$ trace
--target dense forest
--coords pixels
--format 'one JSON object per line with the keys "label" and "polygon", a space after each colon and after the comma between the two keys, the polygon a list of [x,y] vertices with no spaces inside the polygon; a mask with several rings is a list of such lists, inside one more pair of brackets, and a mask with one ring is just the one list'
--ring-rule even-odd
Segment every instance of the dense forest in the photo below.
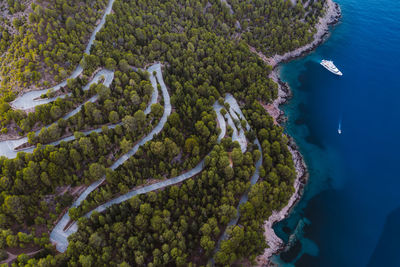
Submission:
{"label": "dense forest", "polygon": [[[12,1],[7,1],[9,14],[25,12],[12,26],[3,26],[0,44],[5,60],[0,69],[2,80],[2,99],[0,103],[0,116],[5,136],[9,126],[18,127],[22,135],[28,134],[29,144],[37,146],[33,153],[20,152],[15,159],[0,158],[0,261],[5,252],[20,251],[17,266],[57,266],[65,264],[71,266],[206,265],[213,256],[216,265],[228,265],[245,260],[250,262],[266,248],[262,225],[273,211],[285,205],[294,190],[292,185],[296,175],[291,155],[287,147],[288,141],[281,127],[276,125],[261,104],[273,101],[277,96],[277,85],[268,77],[272,69],[249,49],[249,44],[267,55],[286,52],[311,41],[317,19],[322,14],[324,1],[298,1],[295,6],[289,1],[272,0],[242,1],[229,1],[230,7],[219,1],[170,0],[165,2],[116,0],[103,28],[98,32],[90,54],[82,57],[87,39],[107,1],[42,1],[33,1],[30,6],[20,7]],[[138,149],[137,153],[114,171],[108,167],[155,127],[163,113],[163,99],[152,105],[150,114],[144,115],[153,88],[144,69],[154,62],[161,62],[163,75],[171,97],[172,112],[160,133]],[[54,81],[64,80],[79,61],[84,69],[82,76],[69,80],[62,92],[72,95],[35,108],[29,113],[11,108],[9,88],[23,88],[39,82],[45,87]],[[243,153],[237,143],[232,142],[232,128],[228,128],[226,136],[218,143],[219,126],[212,106],[217,101],[224,106],[224,114],[230,109],[223,99],[226,93],[231,93],[238,101],[251,129],[245,133],[249,144]],[[55,223],[88,184],[105,176],[105,182],[95,190],[77,207],[69,210],[70,217],[78,222],[78,232],[70,236],[67,253],[57,254],[49,239],[49,234]],[[192,168],[204,159],[205,167],[201,173],[177,185],[136,197],[87,218],[81,217],[106,201],[140,186],[172,178]],[[220,250],[214,255],[214,250],[229,221],[235,216],[240,197],[249,189],[249,201],[240,207],[241,216],[237,225],[228,230],[228,239],[222,241]],[[115,71],[112,84],[108,87],[99,82],[86,91],[82,90],[96,71],[102,67]],[[250,188],[250,179],[255,170],[255,162],[262,157],[259,182]],[[44,144],[75,134],[75,140],[54,146]],[[65,120],[60,117],[85,102],[78,114]],[[84,135],[83,131],[101,127],[102,131]],[[36,135],[32,130],[53,123]],[[98,101],[85,103],[93,95],[98,95]],[[19,33],[12,34],[7,30],[17,26]],[[257,137],[260,142],[262,151],[253,143]],[[27,254],[34,251],[39,251],[32,258]],[[244,121],[234,121],[238,124],[246,125]]]}
{"label": "dense forest", "polygon": [[317,22],[323,11],[323,1],[315,1],[299,0],[294,7],[292,1],[244,1],[232,0],[231,3],[235,16],[240,23],[242,29],[241,36],[247,43],[268,56],[272,56],[275,54],[283,54],[311,42],[315,31],[313,27]]}
{"label": "dense forest", "polygon": [[18,91],[33,85],[46,87],[66,78],[71,71],[75,68],[81,59],[90,33],[94,28],[97,20],[101,17],[107,0],[89,1],[72,0],[74,1],[52,0],[24,1],[1,0],[4,17],[0,24],[0,29],[3,29],[1,36],[1,52],[0,74],[2,78],[0,86],[1,101],[10,101]]}

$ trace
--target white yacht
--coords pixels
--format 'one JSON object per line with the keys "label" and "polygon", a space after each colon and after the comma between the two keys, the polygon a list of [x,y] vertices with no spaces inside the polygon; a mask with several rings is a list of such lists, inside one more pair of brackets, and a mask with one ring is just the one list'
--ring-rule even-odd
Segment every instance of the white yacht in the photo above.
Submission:
{"label": "white yacht", "polygon": [[322,60],[320,64],[330,71],[331,72],[337,75],[341,76],[343,75],[341,71],[339,71],[339,70],[333,63],[333,61],[326,60]]}

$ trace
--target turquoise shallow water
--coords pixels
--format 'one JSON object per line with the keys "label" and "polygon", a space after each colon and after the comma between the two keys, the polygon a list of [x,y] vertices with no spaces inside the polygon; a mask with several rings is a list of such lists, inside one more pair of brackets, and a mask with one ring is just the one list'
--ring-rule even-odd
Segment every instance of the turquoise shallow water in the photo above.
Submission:
{"label": "turquoise shallow water", "polygon": [[[284,108],[289,118],[286,131],[295,138],[310,170],[310,179],[302,199],[288,218],[274,226],[275,230],[282,239],[292,244],[290,249],[273,260],[281,265],[310,266],[400,266],[400,186],[400,122],[400,0],[339,0],[343,15],[340,23],[332,29],[330,38],[315,51],[307,56],[281,66],[281,78],[290,84],[294,94],[293,98]],[[344,74],[342,77],[335,76],[318,64],[321,59],[332,59]],[[339,121],[342,125],[342,136],[337,133]]]}

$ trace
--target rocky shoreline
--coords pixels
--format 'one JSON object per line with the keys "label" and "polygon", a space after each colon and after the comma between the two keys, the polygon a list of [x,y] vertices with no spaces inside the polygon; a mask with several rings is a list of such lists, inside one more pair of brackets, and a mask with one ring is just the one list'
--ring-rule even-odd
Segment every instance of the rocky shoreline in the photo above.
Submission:
{"label": "rocky shoreline", "polygon": [[317,32],[314,35],[314,39],[312,42],[292,51],[286,53],[282,55],[276,55],[272,57],[267,59],[269,64],[274,68],[280,63],[289,61],[302,56],[308,52],[313,50],[324,41],[329,33],[329,26],[333,25],[338,23],[341,16],[341,10],[339,5],[331,0],[327,0],[326,4],[326,8],[325,15],[321,17],[319,21],[316,25]]}
{"label": "rocky shoreline", "polygon": [[[291,91],[288,85],[280,80],[279,75],[278,64],[284,62],[300,57],[314,49],[324,41],[329,33],[329,26],[336,24],[341,16],[340,6],[331,0],[327,0],[325,14],[316,25],[317,31],[314,36],[314,41],[293,51],[288,52],[283,55],[276,55],[270,58],[264,59],[274,68],[269,77],[278,84],[278,96],[273,103],[268,105],[267,109],[277,122],[281,123],[286,120],[283,110],[278,109],[280,105],[285,103],[292,96]],[[282,220],[287,217],[291,210],[301,197],[303,190],[308,178],[307,168],[303,158],[298,149],[293,138],[289,137],[289,141],[288,148],[292,155],[297,175],[294,184],[295,191],[289,200],[287,205],[279,211],[274,211],[264,224],[264,235],[268,246],[261,255],[256,258],[256,266],[271,266],[270,258],[284,249],[285,245],[281,239],[276,235],[272,227],[277,222]]]}

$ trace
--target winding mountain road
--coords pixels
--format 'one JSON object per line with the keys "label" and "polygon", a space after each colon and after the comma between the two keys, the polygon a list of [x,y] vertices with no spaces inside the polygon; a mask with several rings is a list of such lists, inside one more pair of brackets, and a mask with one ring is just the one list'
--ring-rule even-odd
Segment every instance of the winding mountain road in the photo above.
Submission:
{"label": "winding mountain road", "polygon": [[[141,187],[111,200],[99,206],[85,215],[88,219],[94,211],[98,212],[102,212],[111,206],[126,201],[135,196],[164,188],[168,186],[174,185],[193,177],[201,172],[205,168],[203,159],[196,167],[176,177],[165,180],[154,184]],[[244,136],[244,131],[239,123],[239,131],[235,125],[232,118],[237,120],[241,119],[245,119],[235,99],[229,93],[225,99],[231,106],[229,112],[223,117],[221,113],[222,106],[217,102],[214,103],[213,107],[217,115],[217,120],[221,131],[217,139],[219,143],[226,134],[226,120],[230,126],[238,131],[232,139],[242,145],[244,143],[247,149],[247,141]],[[163,127],[170,112],[170,104],[168,92],[162,79],[161,71],[157,68],[157,78],[161,86],[166,106],[164,113],[163,118],[152,132],[141,140],[134,148],[112,165],[113,170],[125,162],[129,157],[134,155],[139,147],[152,139]],[[68,237],[79,229],[75,221],[65,230],[64,229],[70,221],[69,216],[67,212],[53,230],[50,236],[50,240],[55,243],[58,251],[65,252],[68,246]],[[103,178],[89,186],[73,204],[72,207],[76,207],[94,190],[103,182],[105,178]],[[239,210],[239,206],[247,201],[248,190],[240,200],[237,209],[237,216],[230,222],[228,226],[236,224],[240,215]],[[256,162],[256,170],[251,179],[251,185],[255,184],[259,177],[259,169],[262,163],[262,157]],[[227,238],[226,230],[218,242],[218,248],[221,241]],[[257,138],[256,143],[261,152],[260,144]],[[246,130],[250,130],[250,126],[246,122]]]}
{"label": "winding mountain road", "polygon": [[[139,141],[132,149],[122,156],[109,168],[114,170],[136,153],[139,147],[152,140],[154,136],[162,130],[166,122],[168,117],[171,113],[172,107],[171,109],[170,97],[162,76],[161,64],[157,63],[148,68],[147,70],[150,74],[150,79],[152,82],[153,88],[153,92],[158,92],[157,81],[160,85],[164,101],[164,113],[156,127],[146,136]],[[76,223],[74,223],[65,232],[64,229],[71,220],[67,211],[66,213],[57,224],[50,235],[50,240],[56,244],[57,251],[64,252],[68,245],[67,237],[78,229]],[[83,200],[105,180],[105,176],[103,178],[93,183],[89,186],[87,188],[72,205],[71,207],[78,207]],[[158,93],[153,93],[149,104],[150,108],[157,100]],[[147,115],[152,109],[146,109]],[[152,75],[155,70],[156,76]]]}
{"label": "winding mountain road", "polygon": [[[158,95],[157,80],[160,85],[164,101],[164,112],[162,117],[156,127],[146,136],[142,139],[129,151],[117,160],[110,168],[114,170],[136,153],[139,147],[152,140],[154,136],[160,132],[163,128],[171,111],[170,97],[162,76],[161,67],[160,63],[150,66],[147,70],[150,74],[150,80],[154,89],[149,104],[145,110],[146,115],[150,113],[152,104],[157,103]],[[233,95],[227,94],[225,101],[229,103],[230,107],[224,118],[220,111],[223,107],[217,102],[213,105],[221,132],[218,138],[218,143],[226,134],[226,121],[233,130],[232,141],[238,141],[243,153],[247,148],[247,142],[244,131],[239,122],[236,127],[235,122],[245,118],[244,117]],[[176,184],[188,179],[200,173],[204,168],[204,159],[196,167],[176,177],[136,189],[109,201],[99,206],[84,216],[89,217],[94,211],[101,212],[111,206],[125,201],[137,195],[143,194]],[[67,211],[54,228],[50,235],[50,240],[55,244],[58,251],[65,252],[68,246],[68,236],[77,231],[78,227],[75,221],[65,231],[64,229],[71,220]],[[31,91],[19,97],[12,102],[12,108],[26,110],[36,106],[54,101],[58,98],[64,98],[67,94],[52,98],[34,100],[49,90],[47,89],[37,91]],[[22,144],[27,142],[27,137],[15,140],[7,140],[0,143],[0,156],[3,155],[13,159],[17,154],[15,148]],[[114,72],[109,70],[103,69],[95,75],[91,82],[86,85],[83,89],[88,90],[91,84],[98,82],[101,77],[105,78],[103,84],[109,88],[114,76]],[[91,37],[85,53],[89,54],[92,45],[96,34],[104,24],[106,17],[111,11],[114,0],[110,0],[100,24],[96,28]],[[105,177],[91,184],[78,198],[70,207],[78,207],[84,199],[104,181]],[[256,170],[251,179],[251,185],[255,184],[259,177],[259,169],[262,163],[262,157],[256,162]],[[247,191],[242,197],[237,208],[237,216],[228,225],[235,225],[240,217],[239,208],[240,204],[247,202]],[[84,104],[84,103],[63,117],[64,119],[68,119],[79,112]],[[75,78],[79,76],[83,70],[80,64],[68,78]],[[51,143],[48,145],[57,145],[62,141],[71,141],[75,139],[74,136],[70,136]],[[49,89],[55,92],[68,83],[65,81]],[[101,128],[88,131],[82,133],[87,135],[93,132],[102,132]],[[217,251],[221,241],[227,238],[226,230],[218,242]],[[86,102],[95,102],[99,96],[95,95]],[[31,147],[19,151],[32,152],[35,147]],[[261,152],[260,144],[257,138],[256,143]],[[109,125],[109,128],[113,128],[119,124]],[[246,121],[246,130],[250,130],[249,126]],[[152,75],[155,70],[156,76]]]}
{"label": "winding mountain road", "polygon": [[[149,114],[151,110],[151,105],[157,103],[158,95],[157,80],[161,88],[162,94],[164,101],[164,112],[162,117],[156,127],[147,135],[142,139],[129,151],[117,160],[110,168],[114,170],[136,153],[139,147],[152,140],[154,136],[162,130],[171,112],[171,108],[170,97],[162,76],[161,68],[161,64],[157,63],[148,68],[151,83],[154,89],[150,102],[145,111],[145,114]],[[236,101],[229,93],[224,100],[230,104],[230,108],[224,118],[221,113],[222,106],[217,102],[213,105],[221,132],[217,139],[219,143],[226,134],[226,119],[229,125],[233,130],[232,140],[239,142],[242,152],[245,152],[247,148],[247,142],[244,131],[240,123],[236,126],[234,121],[240,121],[240,119],[245,119]],[[95,209],[84,216],[89,217],[94,211],[101,212],[113,205],[126,201],[134,196],[161,189],[165,187],[177,184],[198,174],[204,169],[204,159],[196,167],[176,177],[136,189],[109,201],[99,206]],[[64,98],[67,94],[52,98],[44,99],[39,98],[49,90],[57,91],[68,84],[66,80],[49,89],[28,92],[20,96],[11,103],[14,109],[28,110],[42,104],[49,103],[59,98]],[[73,222],[70,227],[64,230],[71,220],[67,211],[54,228],[50,235],[50,240],[55,244],[58,251],[65,252],[68,246],[68,236],[77,231],[78,227],[76,222]],[[22,144],[27,142],[27,137],[19,139],[0,142],[0,155],[12,158],[16,157],[17,153],[14,149]],[[104,25],[106,21],[106,16],[111,13],[113,4],[115,0],[110,0],[106,8],[103,16],[100,22],[92,33],[87,46],[84,52],[89,55],[96,35]],[[91,82],[86,85],[82,90],[88,90],[91,84],[98,82],[101,77],[105,77],[103,84],[109,87],[114,77],[114,72],[109,70],[103,69],[95,75]],[[78,207],[84,199],[104,181],[105,177],[91,184],[78,198],[70,207]],[[237,208],[237,216],[228,225],[235,225],[240,217],[239,208],[240,204],[245,203],[248,197],[248,190],[242,197]],[[256,170],[251,179],[251,185],[255,184],[259,178],[259,169],[262,163],[262,155],[256,164]],[[79,64],[67,79],[78,77],[82,73],[83,69]],[[82,104],[62,118],[67,119],[79,112],[84,104]],[[49,145],[56,145],[63,141],[70,141],[75,139],[74,135],[58,140]],[[216,252],[219,248],[221,241],[227,238],[226,230],[218,242]],[[86,136],[92,132],[101,132],[101,128],[83,132]],[[87,101],[90,102],[95,102],[99,96],[95,95]],[[35,147],[31,147],[20,151],[32,152]],[[261,146],[257,138],[255,142],[261,151]],[[230,12],[233,13],[229,4],[223,0],[223,2],[230,8]],[[250,126],[246,122],[246,130],[250,130]],[[115,124],[108,127],[113,128],[119,124]],[[152,72],[156,73],[155,77]]]}
{"label": "winding mountain road", "polygon": [[[237,206],[237,211],[236,215],[228,224],[224,232],[219,239],[216,247],[213,254],[214,255],[217,253],[220,248],[221,242],[227,239],[228,237],[227,231],[230,226],[236,225],[240,217],[240,206],[248,201],[248,194],[252,186],[258,181],[260,168],[262,164],[262,147],[257,137],[255,143],[258,147],[258,148],[261,153],[261,155],[255,165],[256,169],[250,180],[250,187],[242,196]],[[230,94],[226,94],[225,101],[229,103],[230,107],[230,114],[236,119],[240,119],[246,121],[246,130],[248,131],[251,129],[240,108],[235,98]],[[214,264],[214,256],[210,261],[213,266]]]}
{"label": "winding mountain road", "polygon": [[[35,146],[30,147],[23,149],[16,150],[17,147],[23,144],[29,142],[27,137],[17,139],[0,141],[0,156],[5,156],[9,158],[15,158],[20,151],[31,153],[35,148]],[[98,83],[101,78],[104,77],[102,84],[108,87],[110,86],[114,77],[114,72],[104,69],[96,74],[94,78],[82,89],[87,91],[93,83]],[[95,95],[79,106],[61,118],[67,119],[78,113],[82,108],[83,105],[89,102],[94,102],[98,100],[98,95]],[[25,100],[31,104],[26,105],[35,107],[35,106],[47,103],[54,101],[58,98],[63,98],[67,95],[62,95],[60,96],[43,100]],[[57,144],[64,140],[64,141],[68,141],[73,140],[68,137],[63,139],[56,142],[50,144],[58,143]],[[38,135],[41,129],[37,131],[34,134]],[[51,124],[44,127],[48,128]],[[97,130],[93,130],[88,132],[89,133]]]}
{"label": "winding mountain road", "polygon": [[[202,160],[196,167],[176,177],[136,189],[109,201],[101,205],[84,216],[89,217],[95,211],[99,212],[103,211],[112,205],[123,202],[137,195],[146,193],[179,183],[196,175],[204,169],[204,160]],[[111,166],[111,169],[115,169],[122,164],[130,157],[135,154],[139,147],[152,139],[155,135],[161,131],[171,111],[171,107],[169,95],[163,80],[160,65],[154,66],[153,64],[155,70],[157,71],[157,79],[161,86],[165,105],[163,116],[159,123],[150,134],[145,137],[131,150],[123,156]],[[68,246],[68,236],[77,231],[78,227],[76,222],[73,222],[68,229],[64,230],[70,220],[70,218],[67,212],[57,224],[51,233],[50,240],[56,244],[57,251],[64,252]],[[223,108],[217,101],[213,106],[213,107],[217,115],[218,124],[221,130],[218,138],[219,143],[226,134],[226,122],[220,111]],[[105,178],[102,178],[88,187],[77,200],[73,203],[72,207],[76,207],[94,190],[103,182]]]}
{"label": "winding mountain road", "polygon": [[[34,107],[38,105],[48,103],[55,100],[47,99],[43,99],[36,101],[33,99],[39,98],[49,90],[53,91],[57,91],[61,88],[67,85],[67,80],[70,79],[76,78],[82,73],[83,69],[81,65],[79,64],[76,69],[72,72],[70,76],[60,83],[51,88],[41,90],[33,91],[28,92],[20,96],[12,102],[11,101],[11,106],[16,109],[26,110]],[[85,54],[90,54],[90,50],[94,42],[96,35],[101,29],[104,25],[106,21],[106,17],[111,13],[113,4],[115,0],[110,0],[106,6],[105,11],[101,20],[94,30],[91,35],[88,43],[84,52]],[[107,69],[103,71],[108,71]]]}

